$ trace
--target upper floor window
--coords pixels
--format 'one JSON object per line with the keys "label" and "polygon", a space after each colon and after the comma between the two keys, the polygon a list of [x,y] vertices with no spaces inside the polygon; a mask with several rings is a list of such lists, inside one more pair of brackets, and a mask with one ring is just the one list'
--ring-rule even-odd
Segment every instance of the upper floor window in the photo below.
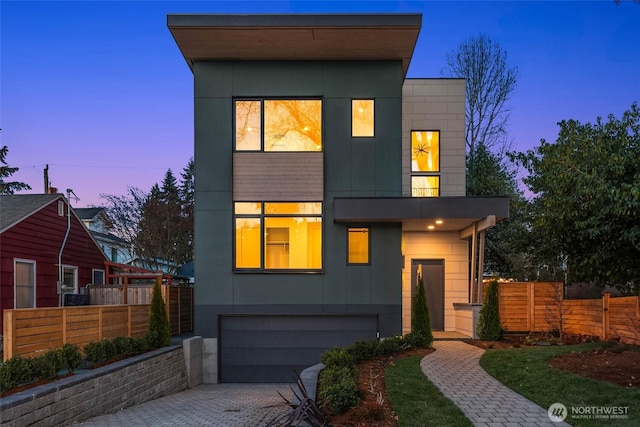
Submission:
{"label": "upper floor window", "polygon": [[352,101],[352,137],[374,137],[374,100],[354,99]]}
{"label": "upper floor window", "polygon": [[347,230],[348,264],[369,264],[369,227],[348,227]]}
{"label": "upper floor window", "polygon": [[235,150],[240,151],[272,151],[289,152],[322,151],[322,101],[318,99],[263,99],[259,100],[235,100]]}
{"label": "upper floor window", "polygon": [[322,268],[322,202],[236,202],[234,206],[235,226],[235,269],[272,270],[318,270]]}
{"label": "upper floor window", "polygon": [[411,131],[411,179],[412,197],[439,197],[440,176],[436,174],[440,172],[440,157],[439,153],[440,143],[439,139],[440,131]]}

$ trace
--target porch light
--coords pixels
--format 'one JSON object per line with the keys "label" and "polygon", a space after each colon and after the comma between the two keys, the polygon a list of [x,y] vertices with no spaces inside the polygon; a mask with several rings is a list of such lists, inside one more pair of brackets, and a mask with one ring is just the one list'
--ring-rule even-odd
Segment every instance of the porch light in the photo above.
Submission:
{"label": "porch light", "polygon": [[441,219],[437,220],[434,222],[438,225],[442,225],[443,224],[443,220],[439,220]]}
{"label": "porch light", "polygon": [[428,230],[432,230],[436,227],[434,225],[428,225]]}

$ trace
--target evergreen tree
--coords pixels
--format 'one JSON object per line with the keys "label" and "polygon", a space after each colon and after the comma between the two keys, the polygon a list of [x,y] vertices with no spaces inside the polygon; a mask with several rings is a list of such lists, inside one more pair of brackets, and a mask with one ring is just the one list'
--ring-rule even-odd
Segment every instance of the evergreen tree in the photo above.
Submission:
{"label": "evergreen tree", "polygon": [[479,339],[493,341],[502,338],[503,331],[501,325],[499,312],[498,289],[498,283],[495,279],[490,282],[485,300],[481,308],[476,329]]}
{"label": "evergreen tree", "polygon": [[32,188],[27,184],[22,182],[12,181],[8,182],[4,180],[10,177],[20,169],[16,167],[9,167],[6,161],[6,157],[8,153],[8,148],[5,144],[0,150],[0,195],[11,195],[18,191],[25,190],[29,190]]}
{"label": "evergreen tree", "polygon": [[166,310],[164,301],[162,296],[160,284],[156,282],[153,289],[150,310],[150,315],[149,328],[147,336],[148,342],[152,348],[158,348],[171,345],[171,333],[170,326]]}
{"label": "evergreen tree", "polygon": [[427,346],[431,345],[433,341],[433,336],[431,328],[430,318],[426,298],[423,279],[421,274],[418,274],[417,281],[417,287],[412,304],[412,317],[411,319],[412,333],[426,338],[427,342]]}

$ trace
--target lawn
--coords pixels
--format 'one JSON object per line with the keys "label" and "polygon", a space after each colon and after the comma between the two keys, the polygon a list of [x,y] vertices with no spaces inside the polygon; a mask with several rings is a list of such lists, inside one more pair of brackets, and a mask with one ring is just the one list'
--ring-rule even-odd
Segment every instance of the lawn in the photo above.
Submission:
{"label": "lawn", "polygon": [[[567,407],[569,415],[565,421],[573,426],[600,426],[611,423],[622,426],[640,426],[640,388],[627,388],[596,380],[575,375],[549,366],[546,361],[562,353],[587,351],[604,345],[600,343],[589,343],[579,345],[521,348],[497,350],[487,350],[480,360],[480,365],[491,375],[501,382],[525,397],[533,401],[544,408],[548,408],[553,403],[561,403]],[[604,419],[586,415],[586,411],[602,408],[628,408],[628,419]],[[583,414],[572,414],[572,411],[581,411]]]}
{"label": "lawn", "polygon": [[430,426],[473,426],[463,413],[453,402],[443,395],[435,385],[428,380],[421,370],[420,363],[422,356],[416,356],[397,360],[394,364],[388,367],[385,374],[385,385],[392,406],[398,417],[399,427]]}

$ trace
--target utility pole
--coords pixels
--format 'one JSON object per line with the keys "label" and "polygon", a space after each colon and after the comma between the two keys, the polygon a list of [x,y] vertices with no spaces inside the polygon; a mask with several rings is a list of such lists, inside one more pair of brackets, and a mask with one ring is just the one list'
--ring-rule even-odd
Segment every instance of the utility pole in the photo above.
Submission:
{"label": "utility pole", "polygon": [[45,194],[49,194],[50,189],[49,184],[49,180],[48,171],[49,167],[47,163],[44,169],[44,192]]}

